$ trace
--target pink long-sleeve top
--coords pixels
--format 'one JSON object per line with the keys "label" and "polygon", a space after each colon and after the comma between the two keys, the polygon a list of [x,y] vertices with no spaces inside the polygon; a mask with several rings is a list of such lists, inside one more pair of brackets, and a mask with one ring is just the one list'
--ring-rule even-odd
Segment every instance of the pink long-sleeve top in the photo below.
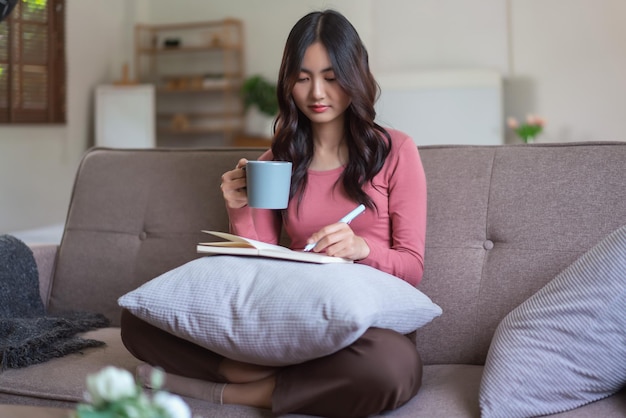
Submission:
{"label": "pink long-sleeve top", "polygon": [[[398,277],[416,286],[422,278],[426,227],[426,180],[417,147],[409,136],[397,130],[388,129],[392,142],[391,150],[380,172],[374,177],[373,182],[365,185],[364,190],[373,200],[377,209],[368,209],[349,224],[354,233],[365,240],[370,249],[370,254],[364,259],[357,261]],[[327,225],[335,223],[358,205],[348,198],[339,180],[344,168],[340,168],[326,171],[309,170],[307,186],[298,209],[298,195],[291,198],[283,220],[278,210],[254,209],[247,206],[237,209],[228,208],[232,233],[253,239],[274,244],[279,243],[281,223],[291,240],[291,249],[302,249],[311,235]],[[259,160],[272,160],[271,151],[266,151]]]}

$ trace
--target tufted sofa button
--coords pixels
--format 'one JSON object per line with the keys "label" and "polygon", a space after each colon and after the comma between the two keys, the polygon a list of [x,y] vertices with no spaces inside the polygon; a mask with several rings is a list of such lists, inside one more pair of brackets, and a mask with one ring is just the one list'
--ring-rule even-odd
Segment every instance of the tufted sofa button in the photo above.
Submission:
{"label": "tufted sofa button", "polygon": [[486,250],[490,250],[493,249],[494,245],[494,243],[490,240],[485,240],[483,244],[483,248]]}
{"label": "tufted sofa button", "polygon": [[139,238],[142,242],[143,241],[147,238],[147,233],[144,231],[139,234]]}

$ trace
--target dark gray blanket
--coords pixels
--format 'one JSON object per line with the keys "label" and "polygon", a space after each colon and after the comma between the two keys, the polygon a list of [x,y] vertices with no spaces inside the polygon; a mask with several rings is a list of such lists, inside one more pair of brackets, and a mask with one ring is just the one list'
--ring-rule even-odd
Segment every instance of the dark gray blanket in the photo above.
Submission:
{"label": "dark gray blanket", "polygon": [[39,291],[39,275],[33,254],[29,247],[17,238],[9,235],[0,235],[0,369],[19,368],[44,362],[50,359],[81,351],[86,348],[105,345],[101,341],[79,338],[76,334],[109,325],[109,320],[101,314],[85,312],[70,312],[47,316]]}

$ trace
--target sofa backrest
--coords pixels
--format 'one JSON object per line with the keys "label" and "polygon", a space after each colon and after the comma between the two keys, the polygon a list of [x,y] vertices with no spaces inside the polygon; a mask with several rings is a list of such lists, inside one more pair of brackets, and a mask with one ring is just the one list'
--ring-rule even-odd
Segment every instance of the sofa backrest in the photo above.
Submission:
{"label": "sofa backrest", "polygon": [[[598,241],[626,222],[626,143],[581,143],[492,146],[429,146],[420,148],[428,185],[428,218],[424,278],[419,287],[443,308],[444,314],[417,332],[416,343],[425,363],[483,363],[495,328],[502,318]],[[52,285],[49,306],[51,312],[70,309],[103,312],[115,323],[119,323],[118,297],[162,273],[197,257],[195,244],[208,238],[201,229],[228,230],[228,220],[219,188],[221,174],[235,166],[239,158],[255,159],[263,151],[258,149],[222,149],[207,150],[172,149],[126,150],[93,149],[86,154],[78,170]]]}
{"label": "sofa backrest", "polygon": [[435,146],[420,149],[428,185],[428,212],[424,278],[420,288],[442,307],[444,314],[418,332],[416,338],[418,349],[427,363],[452,363],[483,364],[495,329],[503,317],[542,287],[583,253],[611,232],[626,223],[626,142],[620,143],[583,143],[514,145],[486,147],[470,146],[463,147]]}
{"label": "sofa backrest", "polygon": [[95,148],[85,154],[77,172],[64,232],[58,253],[48,308],[52,312],[70,309],[100,312],[109,317],[114,325],[119,325],[120,309],[117,304],[118,297],[159,275],[200,256],[195,251],[197,242],[213,239],[200,230],[228,230],[228,218],[219,186],[222,173],[234,168],[240,158],[256,159],[263,151],[258,149],[209,149],[205,150],[165,149],[121,150]]}

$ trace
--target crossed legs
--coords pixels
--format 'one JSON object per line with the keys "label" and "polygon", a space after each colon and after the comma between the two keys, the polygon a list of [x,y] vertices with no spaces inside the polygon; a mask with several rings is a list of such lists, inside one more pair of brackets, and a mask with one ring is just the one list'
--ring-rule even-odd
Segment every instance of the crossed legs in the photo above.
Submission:
{"label": "crossed legs", "polygon": [[214,402],[245,405],[271,409],[277,414],[298,413],[331,417],[363,417],[399,407],[413,397],[421,386],[422,364],[414,345],[405,337],[393,331],[378,329],[370,329],[358,340],[350,346],[328,356],[292,366],[277,368],[243,363],[226,358],[152,326],[126,311],[122,312],[122,341],[133,355],[149,364],[138,367],[139,378],[148,381],[152,365],[159,366],[166,371],[165,389],[177,394]]}
{"label": "crossed legs", "polygon": [[[230,383],[217,384],[205,380],[187,377],[171,373],[166,373],[163,389],[180,395],[222,404],[236,404],[271,409],[271,399],[275,384],[274,369],[257,366],[225,359],[220,365],[219,371]],[[153,367],[146,363],[138,366],[136,371],[139,381],[144,383],[149,382]]]}

